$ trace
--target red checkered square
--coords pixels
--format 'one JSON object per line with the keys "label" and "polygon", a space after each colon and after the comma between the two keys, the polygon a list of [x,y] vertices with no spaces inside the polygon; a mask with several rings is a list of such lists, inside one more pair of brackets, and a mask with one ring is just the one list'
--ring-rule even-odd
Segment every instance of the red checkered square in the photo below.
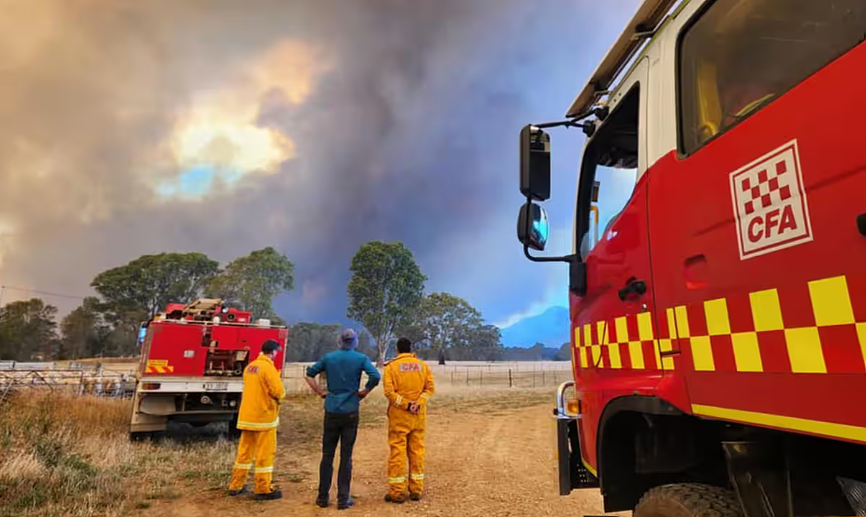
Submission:
{"label": "red checkered square", "polygon": [[788,171],[786,163],[783,161],[781,161],[776,164],[776,169],[777,175],[781,175],[787,172]]}

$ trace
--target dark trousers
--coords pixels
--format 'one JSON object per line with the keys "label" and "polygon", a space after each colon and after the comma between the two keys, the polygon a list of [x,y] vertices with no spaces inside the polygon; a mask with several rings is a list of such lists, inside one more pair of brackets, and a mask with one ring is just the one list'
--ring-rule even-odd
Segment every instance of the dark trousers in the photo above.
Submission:
{"label": "dark trousers", "polygon": [[358,413],[325,413],[322,446],[322,457],[320,465],[320,478],[318,494],[318,498],[322,500],[328,500],[333,474],[333,464],[338,441],[340,445],[340,463],[338,473],[338,490],[337,494],[338,502],[344,502],[348,500],[350,493],[353,449],[357,434],[358,422]]}

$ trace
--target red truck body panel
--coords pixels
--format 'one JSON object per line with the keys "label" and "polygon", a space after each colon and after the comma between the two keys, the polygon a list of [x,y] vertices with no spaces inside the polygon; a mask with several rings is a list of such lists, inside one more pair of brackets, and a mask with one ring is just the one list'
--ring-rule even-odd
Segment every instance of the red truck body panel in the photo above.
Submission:
{"label": "red truck body panel", "polygon": [[179,320],[159,320],[150,323],[142,350],[141,373],[150,376],[185,377],[206,375],[208,350],[249,350],[250,361],[258,356],[265,341],[272,339],[280,343],[282,348],[274,362],[279,371],[283,368],[284,352],[288,334],[288,329],[276,327],[263,327],[247,325],[217,324],[206,322],[194,322]]}
{"label": "red truck body panel", "polygon": [[[866,238],[858,232],[856,217],[866,212],[866,142],[863,138],[862,116],[866,111],[866,44],[861,44],[690,156],[684,157],[674,151],[652,164],[641,178],[623,212],[586,258],[588,285],[586,297],[571,296],[573,359],[580,410],[581,451],[584,462],[594,473],[598,467],[596,446],[602,412],[611,401],[622,396],[645,395],[663,399],[688,414],[866,444],[866,397]],[[637,304],[622,303],[616,293],[631,277],[647,281],[648,292]],[[831,94],[833,101],[819,102]]]}

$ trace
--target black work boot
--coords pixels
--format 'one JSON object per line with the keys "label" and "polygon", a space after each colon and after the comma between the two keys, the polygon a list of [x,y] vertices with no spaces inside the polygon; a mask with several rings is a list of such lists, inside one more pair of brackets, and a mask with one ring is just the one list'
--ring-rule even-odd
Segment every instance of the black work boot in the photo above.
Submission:
{"label": "black work boot", "polygon": [[315,503],[318,507],[323,508],[327,508],[329,505],[329,499],[327,496],[323,497],[322,496],[318,496]]}
{"label": "black work boot", "polygon": [[413,501],[420,501],[422,497],[421,493],[419,492],[414,492],[410,493],[410,499]]}
{"label": "black work boot", "polygon": [[244,485],[244,486],[237,490],[230,490],[228,491],[228,495],[233,497],[249,493],[248,489],[246,485]]}
{"label": "black work boot", "polygon": [[268,493],[257,494],[253,495],[255,500],[274,500],[282,498],[282,494],[280,488],[275,488],[274,490]]}
{"label": "black work boot", "polygon": [[387,495],[386,493],[384,500],[391,503],[398,504],[402,504],[406,501],[405,496],[394,497],[393,498],[389,492]]}
{"label": "black work boot", "polygon": [[341,502],[338,501],[338,507],[337,505],[338,510],[345,510],[351,507],[355,504],[354,500],[350,497],[346,500],[347,501]]}

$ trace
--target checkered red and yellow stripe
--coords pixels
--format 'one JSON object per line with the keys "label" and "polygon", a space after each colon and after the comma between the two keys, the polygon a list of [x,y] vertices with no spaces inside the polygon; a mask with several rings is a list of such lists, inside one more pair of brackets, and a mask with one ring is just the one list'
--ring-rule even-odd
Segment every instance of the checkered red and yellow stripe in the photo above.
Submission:
{"label": "checkered red and yellow stripe", "polygon": [[653,316],[650,312],[595,322],[575,328],[574,343],[579,367],[646,370],[660,369],[705,372],[768,372],[810,374],[843,373],[866,373],[866,299],[851,296],[852,292],[866,292],[866,285],[852,285],[845,275],[782,288],[765,290],[666,309],[658,315],[659,336],[654,335]]}
{"label": "checkered red and yellow stripe", "polygon": [[172,366],[146,366],[146,373],[174,373],[174,367]]}

